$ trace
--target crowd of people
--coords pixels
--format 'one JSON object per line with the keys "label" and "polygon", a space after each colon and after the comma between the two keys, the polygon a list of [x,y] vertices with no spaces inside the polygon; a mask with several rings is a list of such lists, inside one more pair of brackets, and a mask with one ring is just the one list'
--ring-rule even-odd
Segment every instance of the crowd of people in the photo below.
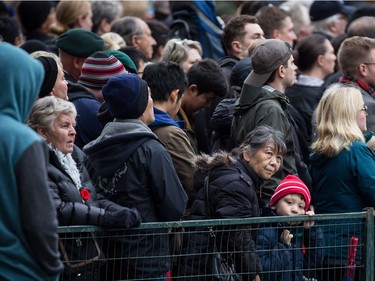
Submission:
{"label": "crowd of people", "polygon": [[[62,0],[58,1],[0,1],[0,120],[3,136],[0,140],[0,233],[0,280],[57,280],[64,277],[70,280],[165,280],[174,276],[180,280],[210,280],[209,254],[194,260],[194,253],[209,253],[213,248],[210,234],[205,232],[179,236],[162,229],[152,232],[143,230],[134,236],[110,238],[105,245],[113,255],[106,262],[97,237],[87,234],[79,245],[66,243],[58,237],[57,226],[92,225],[113,229],[137,228],[141,223],[192,220],[287,216],[359,212],[368,207],[375,207],[375,24],[375,5],[365,1],[346,3],[342,1],[231,1],[216,3],[209,1],[77,1]],[[352,236],[361,239],[360,228],[333,228],[335,221],[268,223],[259,226],[259,230],[232,227],[217,235],[217,248],[231,258],[235,272],[243,281],[278,280],[344,280],[348,247],[325,249],[325,245],[348,245]],[[171,245],[178,246],[181,257],[177,263],[171,260]],[[356,280],[363,274],[358,266]]]}

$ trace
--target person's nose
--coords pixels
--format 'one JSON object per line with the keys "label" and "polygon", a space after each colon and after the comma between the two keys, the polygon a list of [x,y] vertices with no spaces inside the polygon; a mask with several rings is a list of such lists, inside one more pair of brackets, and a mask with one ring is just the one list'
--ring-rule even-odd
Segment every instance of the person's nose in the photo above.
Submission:
{"label": "person's nose", "polygon": [[70,131],[70,135],[76,135],[76,132],[75,127],[72,126]]}

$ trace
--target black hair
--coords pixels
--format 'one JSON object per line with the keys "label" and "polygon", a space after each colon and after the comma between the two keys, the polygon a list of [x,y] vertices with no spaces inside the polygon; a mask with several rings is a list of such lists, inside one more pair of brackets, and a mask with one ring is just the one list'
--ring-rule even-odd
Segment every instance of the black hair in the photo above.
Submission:
{"label": "black hair", "polygon": [[160,62],[147,65],[144,69],[142,79],[146,81],[151,91],[151,95],[154,101],[167,101],[172,91],[178,89],[179,91],[178,95],[178,99],[180,99],[185,90],[185,88],[187,85],[187,79],[185,74],[183,70],[178,63],[171,62]]}
{"label": "black hair", "polygon": [[196,63],[189,69],[187,73],[188,83],[189,86],[195,84],[197,87],[198,95],[213,92],[216,96],[223,97],[227,94],[228,90],[227,80],[222,70],[216,61],[209,59],[205,59]]}

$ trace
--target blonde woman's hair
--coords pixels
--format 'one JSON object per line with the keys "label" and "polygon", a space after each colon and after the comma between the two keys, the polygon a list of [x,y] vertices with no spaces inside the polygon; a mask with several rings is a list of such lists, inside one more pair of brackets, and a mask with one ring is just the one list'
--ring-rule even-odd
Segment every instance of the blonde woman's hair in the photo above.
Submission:
{"label": "blonde woman's hair", "polygon": [[55,34],[59,35],[70,29],[75,27],[76,24],[79,17],[83,17],[84,18],[88,16],[91,10],[91,5],[90,1],[86,0],[74,1],[65,0],[61,0],[56,7],[56,23],[50,27],[50,31]]}
{"label": "blonde woman's hair", "polygon": [[190,49],[196,49],[201,56],[202,56],[202,49],[201,44],[197,41],[190,40],[186,39],[183,40],[179,39],[170,39],[165,45],[161,56],[161,60],[164,61],[171,61],[177,63],[181,65],[182,63],[188,59],[188,54]]}
{"label": "blonde woman's hair", "polygon": [[102,33],[101,37],[104,41],[104,50],[118,50],[123,47],[126,47],[126,43],[122,36],[121,37],[118,33],[112,32],[108,32],[103,34]]}
{"label": "blonde woman's hair", "polygon": [[202,55],[202,47],[200,42],[192,40],[187,39],[183,39],[182,41],[182,45],[186,46],[187,47],[189,48],[187,49],[196,49],[201,57]]}
{"label": "blonde woman's hair", "polygon": [[317,107],[315,114],[317,129],[317,139],[312,145],[312,149],[318,153],[321,153],[329,157],[333,157],[339,154],[344,149],[349,150],[350,146],[353,141],[365,141],[363,134],[357,123],[357,114],[363,106],[363,99],[360,91],[356,86],[345,84],[332,84],[324,93]]}

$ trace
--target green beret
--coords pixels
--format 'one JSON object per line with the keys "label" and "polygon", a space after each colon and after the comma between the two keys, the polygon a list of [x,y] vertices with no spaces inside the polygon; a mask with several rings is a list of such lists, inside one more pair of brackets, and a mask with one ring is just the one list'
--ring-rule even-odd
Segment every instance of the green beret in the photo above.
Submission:
{"label": "green beret", "polygon": [[84,58],[88,57],[95,52],[99,51],[103,51],[104,47],[104,42],[102,38],[98,35],[90,31],[78,28],[74,28],[67,31],[62,34],[57,38],[56,42],[56,46],[60,49],[69,54],[76,57]]}
{"label": "green beret", "polygon": [[121,62],[128,72],[132,73],[137,74],[137,68],[134,63],[133,61],[128,55],[121,51],[115,50],[106,50],[105,52],[114,56]]}

